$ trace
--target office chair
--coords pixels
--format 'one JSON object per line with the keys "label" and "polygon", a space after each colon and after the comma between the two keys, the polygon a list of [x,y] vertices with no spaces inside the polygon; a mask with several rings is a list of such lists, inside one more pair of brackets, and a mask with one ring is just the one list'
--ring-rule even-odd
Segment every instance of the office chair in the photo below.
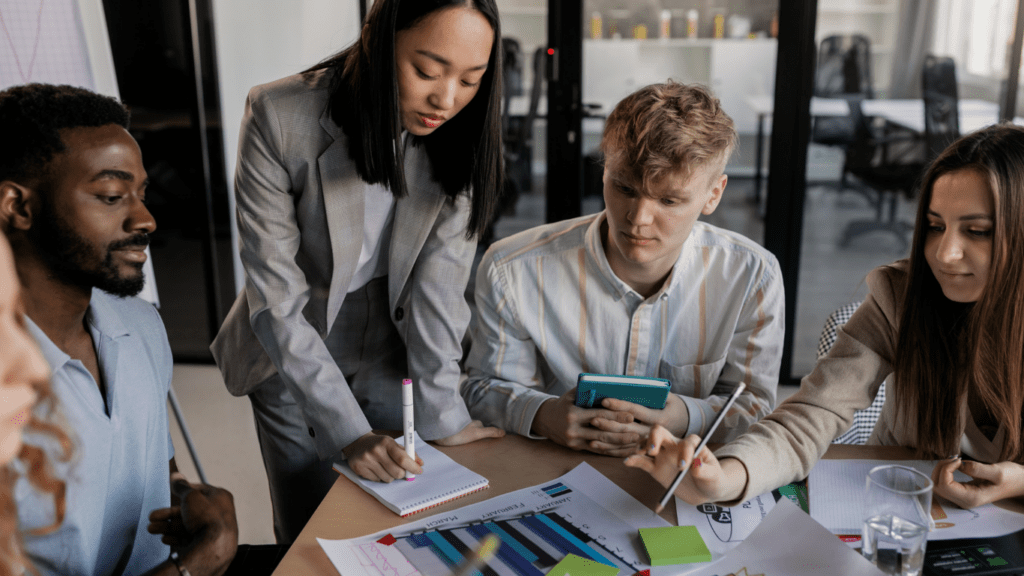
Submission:
{"label": "office chair", "polygon": [[[814,90],[814,96],[829,98],[841,98],[858,101],[874,97],[872,81],[870,40],[865,36],[860,34],[828,36],[822,40],[817,56]],[[857,127],[855,118],[849,117],[829,117],[815,118],[812,126],[811,141],[823,145],[845,148],[855,140]],[[846,188],[846,166],[840,174],[840,190]]]}
{"label": "office chair", "polygon": [[[854,220],[848,223],[839,242],[840,246],[847,247],[854,238],[871,232],[882,231],[891,233],[906,247],[914,224],[898,219],[898,205],[900,193],[910,200],[915,197],[920,178],[925,168],[924,163],[917,159],[916,135],[901,133],[879,133],[874,127],[870,118],[864,116],[859,101],[850,100],[850,115],[855,125],[855,139],[847,146],[844,170],[857,178],[855,189],[869,199],[874,205],[876,214],[873,220]],[[893,154],[896,147],[902,148],[902,154]]]}
{"label": "office chair", "polygon": [[935,157],[960,136],[959,123],[959,106],[955,64],[952,58],[927,55],[922,68],[922,89],[925,111],[925,141],[929,160]]}
{"label": "office chair", "polygon": [[[855,412],[853,424],[848,430],[832,441],[836,444],[865,444],[869,438],[880,415],[885,398],[886,383],[883,381],[871,405],[864,409]],[[817,347],[817,359],[821,360],[828,352],[836,341],[838,328],[845,324],[859,306],[861,302],[853,302],[838,309],[831,314],[826,322]]]}

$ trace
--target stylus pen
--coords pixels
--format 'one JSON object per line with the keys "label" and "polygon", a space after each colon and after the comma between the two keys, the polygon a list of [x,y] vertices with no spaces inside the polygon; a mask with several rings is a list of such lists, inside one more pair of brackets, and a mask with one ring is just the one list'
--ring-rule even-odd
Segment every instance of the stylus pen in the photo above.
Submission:
{"label": "stylus pen", "polygon": [[721,409],[702,440],[695,449],[693,459],[684,466],[659,502],[655,510],[656,513],[660,513],[676,490],[693,462],[704,448],[710,438],[724,419],[728,411],[735,402],[746,387],[745,383],[740,382],[737,387]]}
{"label": "stylus pen", "polygon": [[[414,419],[413,387],[411,379],[403,379],[402,386],[403,421],[405,448],[407,455],[415,461],[415,442]],[[406,471],[406,480],[411,481],[415,479],[415,474]]]}

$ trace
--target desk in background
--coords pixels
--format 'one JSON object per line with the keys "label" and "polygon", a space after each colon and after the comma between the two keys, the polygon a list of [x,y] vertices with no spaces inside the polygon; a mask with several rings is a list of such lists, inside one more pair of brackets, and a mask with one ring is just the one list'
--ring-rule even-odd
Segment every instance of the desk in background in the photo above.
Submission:
{"label": "desk in background", "polygon": [[[919,99],[872,99],[862,101],[862,110],[865,115],[882,118],[891,123],[921,133],[925,132],[924,103]],[[967,134],[998,122],[999,105],[995,103],[976,99],[962,99],[958,101],[959,123],[960,134]],[[1016,117],[1013,122],[1019,125],[1024,124],[1024,118]]]}
{"label": "desk in background", "polygon": [[[426,516],[438,514],[556,478],[570,471],[581,462],[587,462],[652,510],[663,490],[647,473],[622,465],[623,459],[573,451],[548,441],[530,440],[517,435],[510,434],[501,439],[485,440],[462,446],[438,448],[456,461],[485,476],[490,482],[490,488],[408,518],[397,516],[349,480],[340,476],[276,570],[273,576],[296,576],[312,574],[336,574],[335,570],[315,538],[346,539],[366,535],[414,521]],[[912,452],[904,448],[872,446],[832,445],[824,458],[913,459]],[[674,499],[660,515],[668,522],[675,524]],[[1024,511],[1024,505],[1014,502],[1016,511]]]}
{"label": "desk in background", "polygon": [[[765,122],[767,116],[773,114],[774,106],[773,96],[767,94],[748,96],[746,102],[757,116],[757,134],[755,147],[754,178],[754,185],[752,201],[760,205],[760,194],[763,175],[763,166]],[[841,98],[830,98],[812,97],[810,104],[810,113],[812,117],[849,116],[850,110],[848,102]]]}
{"label": "desk in background", "polygon": [[[882,118],[888,122],[911,130],[922,135],[925,131],[924,102],[920,99],[868,99],[862,101],[861,106],[864,115]],[[959,103],[959,121],[961,134],[966,134],[998,122],[999,105],[995,103],[977,99],[960,99]],[[773,113],[773,97],[769,95],[747,96],[746,102],[757,116],[757,137],[755,153],[755,182],[752,200],[759,203],[761,186],[763,175],[763,141],[765,133],[765,118]],[[850,114],[848,103],[844,99],[812,97],[810,107],[811,117],[846,116]],[[1024,117],[1014,117],[1013,124],[1024,125]]]}

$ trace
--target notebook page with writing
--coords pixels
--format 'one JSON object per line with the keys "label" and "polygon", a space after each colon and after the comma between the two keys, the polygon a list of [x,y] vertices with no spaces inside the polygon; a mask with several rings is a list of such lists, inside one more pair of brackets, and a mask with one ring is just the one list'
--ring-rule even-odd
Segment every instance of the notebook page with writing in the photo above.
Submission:
{"label": "notebook page with writing", "polygon": [[[417,434],[415,443],[417,456],[423,460],[423,473],[418,475],[411,481],[400,479],[387,483],[372,481],[361,478],[350,468],[347,462],[335,463],[333,467],[338,472],[346,476],[387,507],[403,517],[425,510],[488,487],[490,482],[482,476],[457,463],[446,455],[424,441]],[[400,446],[404,446],[404,438],[400,437],[395,440]]]}

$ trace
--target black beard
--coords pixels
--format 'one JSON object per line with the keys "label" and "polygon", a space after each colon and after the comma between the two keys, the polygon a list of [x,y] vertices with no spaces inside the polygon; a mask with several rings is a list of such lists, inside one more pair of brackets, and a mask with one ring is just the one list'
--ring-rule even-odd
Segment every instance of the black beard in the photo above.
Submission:
{"label": "black beard", "polygon": [[30,239],[54,278],[67,285],[86,288],[97,288],[119,297],[135,296],[143,289],[145,281],[141,263],[131,263],[138,273],[127,276],[120,275],[113,259],[113,251],[125,247],[143,247],[149,244],[149,234],[140,233],[126,239],[112,243],[102,252],[77,233],[53,212],[42,206],[29,231]]}

